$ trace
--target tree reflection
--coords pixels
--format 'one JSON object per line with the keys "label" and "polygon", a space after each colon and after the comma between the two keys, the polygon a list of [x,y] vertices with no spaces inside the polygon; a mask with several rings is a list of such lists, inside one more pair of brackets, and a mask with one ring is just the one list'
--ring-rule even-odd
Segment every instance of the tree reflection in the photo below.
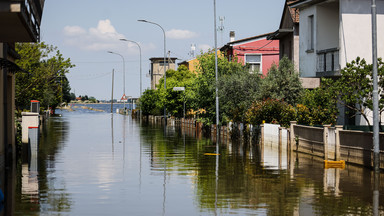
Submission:
{"label": "tree reflection", "polygon": [[56,154],[60,152],[64,146],[63,145],[68,136],[69,124],[66,119],[59,117],[53,117],[42,126],[41,134],[39,143],[38,162],[38,189],[37,194],[24,194],[21,188],[24,186],[22,180],[23,176],[21,172],[23,166],[18,166],[17,187],[15,209],[16,209],[15,214],[18,215],[39,215],[40,212],[54,212],[58,213],[63,212],[67,212],[71,209],[71,204],[70,194],[66,193],[66,189],[64,184],[55,184],[53,180],[56,178],[52,174],[55,170],[56,158]]}
{"label": "tree reflection", "polygon": [[[327,182],[323,178],[329,178],[325,174],[322,160],[295,154],[294,163],[295,167],[287,166],[287,169],[281,169],[282,154],[287,154],[285,150],[275,159],[279,166],[268,167],[264,163],[264,157],[266,157],[263,146],[247,142],[236,142],[220,145],[220,155],[218,163],[218,176],[216,176],[216,157],[203,154],[209,152],[214,152],[215,146],[209,139],[196,139],[187,135],[184,139],[183,130],[177,130],[175,136],[164,136],[163,130],[155,126],[148,126],[141,129],[143,139],[143,147],[149,155],[151,162],[151,166],[154,171],[161,171],[165,166],[167,175],[180,175],[189,176],[194,185],[195,195],[194,200],[201,212],[209,212],[213,214],[228,214],[233,210],[247,214],[258,212],[269,215],[339,215],[348,214],[357,215],[372,214],[371,200],[372,194],[371,190],[364,194],[360,192],[366,188],[373,182],[370,176],[365,173],[363,168],[357,173],[361,176],[356,179],[346,176],[348,172],[344,171],[338,171],[339,175],[330,177],[336,178],[337,186],[336,191],[324,192]],[[354,191],[355,181],[361,181],[366,183],[359,185],[358,190]],[[291,157],[286,156],[287,160]]]}

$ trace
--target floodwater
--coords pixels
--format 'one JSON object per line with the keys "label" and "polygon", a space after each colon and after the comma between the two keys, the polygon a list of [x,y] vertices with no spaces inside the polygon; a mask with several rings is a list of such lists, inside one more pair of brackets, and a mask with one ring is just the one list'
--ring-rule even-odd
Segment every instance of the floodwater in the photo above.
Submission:
{"label": "floodwater", "polygon": [[[19,163],[16,177],[14,215],[196,215],[377,215],[384,214],[383,185],[370,170],[362,167],[347,165],[345,169],[325,169],[321,159],[305,155],[294,153],[290,156],[272,146],[266,145],[258,146],[245,143],[227,143],[219,145],[220,155],[205,155],[216,151],[216,145],[210,139],[198,138],[191,130],[182,130],[176,127],[164,127],[139,122],[127,116],[105,112],[97,112],[87,109],[75,108],[74,112],[64,111],[58,112],[60,116],[51,117],[42,130],[36,168],[27,163]],[[110,105],[87,105],[99,109],[110,110]]]}

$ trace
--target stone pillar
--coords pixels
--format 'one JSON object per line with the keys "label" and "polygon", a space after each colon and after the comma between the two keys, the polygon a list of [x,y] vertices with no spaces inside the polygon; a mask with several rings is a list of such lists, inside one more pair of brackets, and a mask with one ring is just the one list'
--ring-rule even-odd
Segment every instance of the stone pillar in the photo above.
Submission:
{"label": "stone pillar", "polygon": [[264,124],[262,124],[260,125],[261,137],[260,138],[261,144],[264,144]]}
{"label": "stone pillar", "polygon": [[289,150],[292,151],[293,151],[293,146],[295,142],[295,136],[294,127],[297,123],[297,121],[290,121],[290,135]]}
{"label": "stone pillar", "polygon": [[328,160],[328,140],[329,128],[332,126],[329,124],[325,125],[322,126],[324,126],[323,133],[323,137],[324,153],[324,160]]}
{"label": "stone pillar", "polygon": [[282,138],[283,130],[284,128],[282,127],[277,128],[279,129],[278,136],[279,134],[278,143],[278,166],[280,170],[282,166]]}
{"label": "stone pillar", "polygon": [[340,159],[340,131],[343,130],[343,126],[341,125],[337,125],[335,126],[336,130],[336,138],[335,153],[335,161],[339,161]]}

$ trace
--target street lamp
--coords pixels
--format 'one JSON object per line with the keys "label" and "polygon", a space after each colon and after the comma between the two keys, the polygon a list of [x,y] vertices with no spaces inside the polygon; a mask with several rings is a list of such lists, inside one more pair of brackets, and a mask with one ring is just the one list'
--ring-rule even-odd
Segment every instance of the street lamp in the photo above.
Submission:
{"label": "street lamp", "polygon": [[[138,46],[140,54],[140,98],[141,100],[142,92],[142,58],[141,45],[140,47],[139,43],[136,42],[131,40],[123,39],[119,39],[122,41],[130,42],[136,44]],[[142,118],[142,110],[140,105],[140,122]]]}
{"label": "street lamp", "polygon": [[[219,139],[219,105],[218,86],[218,65],[217,46],[217,36],[216,13],[216,0],[214,0],[214,33],[215,53],[215,71],[216,89],[215,88],[216,96],[216,132],[217,130],[216,136],[216,140],[218,144]],[[216,153],[219,153],[218,145],[217,143],[217,146]]]}
{"label": "street lamp", "polygon": [[125,93],[125,61],[124,57],[120,54],[115,52],[109,51],[107,52],[109,53],[119,55],[123,60],[123,88],[124,104],[124,113],[125,111],[125,107],[126,109],[125,104],[125,98],[126,100],[125,96],[126,98]]}
{"label": "street lamp", "polygon": [[[164,30],[161,25],[158,24],[150,21],[144,20],[137,20],[140,22],[148,23],[153,24],[159,27],[160,27],[163,32],[164,38],[164,67],[163,65],[164,69],[164,89],[166,92],[166,65],[165,67],[166,61],[166,35]],[[165,125],[167,125],[166,114],[166,107],[164,104],[164,115]]]}

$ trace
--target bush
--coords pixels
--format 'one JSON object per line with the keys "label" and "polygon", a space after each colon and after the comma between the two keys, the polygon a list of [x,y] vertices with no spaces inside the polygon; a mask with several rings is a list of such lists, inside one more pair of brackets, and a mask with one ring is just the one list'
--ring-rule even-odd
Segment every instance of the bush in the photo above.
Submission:
{"label": "bush", "polygon": [[247,123],[251,124],[256,125],[262,124],[264,122],[268,123],[279,124],[283,126],[288,126],[290,121],[296,119],[296,115],[294,107],[283,101],[272,99],[267,99],[263,101],[258,101],[254,102],[250,109],[247,111],[246,116]]}

